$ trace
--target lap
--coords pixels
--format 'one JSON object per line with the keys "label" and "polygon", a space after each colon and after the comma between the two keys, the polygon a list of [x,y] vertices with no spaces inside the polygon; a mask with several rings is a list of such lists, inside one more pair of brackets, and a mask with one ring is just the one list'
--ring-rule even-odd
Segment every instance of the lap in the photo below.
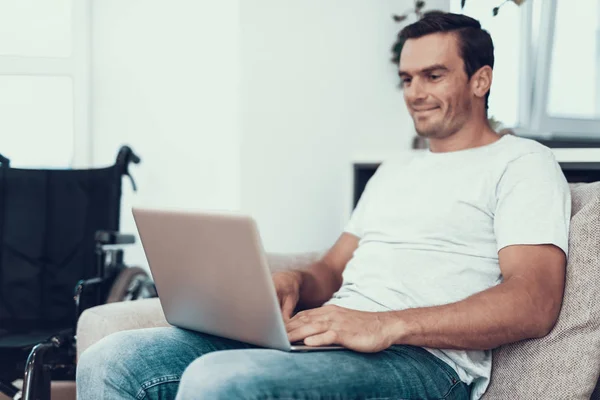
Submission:
{"label": "lap", "polygon": [[106,398],[133,398],[141,396],[145,398],[173,398],[185,369],[196,359],[207,353],[224,350],[249,348],[253,346],[239,342],[210,335],[173,327],[163,327],[117,332],[106,337],[86,350],[78,361],[77,371],[78,391],[81,399]]}
{"label": "lap", "polygon": [[189,361],[188,364],[198,357],[209,352],[232,349],[241,349],[255,347],[244,343],[211,335],[174,327],[160,327],[125,331],[114,333],[104,338],[83,353],[84,358],[89,353],[94,353],[99,357],[104,356],[109,357],[116,354],[121,360],[125,360],[131,355],[138,360],[143,359],[153,362],[163,364],[175,359],[183,359]]}
{"label": "lap", "polygon": [[[94,398],[90,393],[96,393],[99,398],[127,394],[134,398],[174,398],[177,392],[180,399],[212,398],[274,398],[289,399],[300,398],[329,399],[468,399],[467,388],[449,366],[422,348],[410,346],[394,346],[383,352],[367,354],[344,350],[334,351],[291,353],[262,348],[214,336],[172,327],[146,329],[112,334],[83,353],[81,382],[86,395],[80,398]],[[80,379],[78,365],[78,389]]]}
{"label": "lap", "polygon": [[270,398],[293,399],[297,398],[334,399],[468,399],[468,389],[449,366],[422,348],[410,346],[394,346],[386,351],[370,354],[345,351],[290,353],[266,349],[247,349],[210,353],[196,360],[186,369],[179,388],[179,399],[193,398]]}

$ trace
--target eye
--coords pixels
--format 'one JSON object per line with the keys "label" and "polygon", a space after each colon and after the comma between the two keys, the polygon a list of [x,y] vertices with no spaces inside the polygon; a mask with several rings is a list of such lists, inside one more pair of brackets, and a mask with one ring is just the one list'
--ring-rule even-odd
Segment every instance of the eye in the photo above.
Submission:
{"label": "eye", "polygon": [[401,81],[401,86],[404,87],[408,85],[410,85],[411,79],[412,78],[402,78]]}
{"label": "eye", "polygon": [[435,81],[439,79],[440,77],[441,79],[441,75],[435,74],[431,74],[430,73],[429,78],[431,81]]}

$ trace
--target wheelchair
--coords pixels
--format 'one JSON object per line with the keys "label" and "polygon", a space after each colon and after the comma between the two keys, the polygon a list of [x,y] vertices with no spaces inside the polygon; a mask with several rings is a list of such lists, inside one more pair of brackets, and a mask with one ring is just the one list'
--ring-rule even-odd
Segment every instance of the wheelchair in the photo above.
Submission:
{"label": "wheelchair", "polygon": [[[13,399],[39,400],[50,399],[51,380],[75,380],[76,350],[76,326],[79,316],[85,309],[105,303],[156,296],[156,289],[146,271],[137,267],[127,267],[123,260],[123,246],[135,242],[135,236],[118,232],[123,177],[128,176],[135,192],[135,183],[129,171],[130,163],[139,164],[140,159],[129,146],[124,146],[119,149],[115,164],[107,168],[89,169],[58,169],[52,170],[11,168],[9,159],[0,155],[0,392]],[[17,388],[13,383],[22,379],[22,389]]]}

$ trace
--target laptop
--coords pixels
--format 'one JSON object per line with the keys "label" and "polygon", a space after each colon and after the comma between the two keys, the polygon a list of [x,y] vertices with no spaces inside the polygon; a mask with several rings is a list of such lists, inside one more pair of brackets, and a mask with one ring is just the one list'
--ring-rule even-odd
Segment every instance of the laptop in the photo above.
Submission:
{"label": "laptop", "polygon": [[284,322],[256,222],[252,217],[234,212],[195,212],[173,211],[133,208],[133,215],[166,319],[171,325],[268,348],[286,351],[308,351],[341,350],[342,346],[307,346],[289,342]]}

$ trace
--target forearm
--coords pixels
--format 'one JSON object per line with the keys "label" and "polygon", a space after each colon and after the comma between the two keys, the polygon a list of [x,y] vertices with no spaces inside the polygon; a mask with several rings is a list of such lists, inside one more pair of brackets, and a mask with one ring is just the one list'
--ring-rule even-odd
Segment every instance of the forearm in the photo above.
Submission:
{"label": "forearm", "polygon": [[433,348],[458,349],[491,349],[503,344],[545,335],[552,327],[554,319],[547,316],[557,314],[561,304],[555,304],[549,299],[528,292],[524,281],[515,280],[508,281],[458,302],[441,306],[410,309],[386,313],[388,318],[388,332],[394,344],[406,344]]}
{"label": "forearm", "polygon": [[342,277],[321,261],[313,263],[308,269],[297,271],[300,281],[300,298],[298,304],[298,309],[309,309],[319,307],[331,298],[334,293],[341,287],[342,281]]}

